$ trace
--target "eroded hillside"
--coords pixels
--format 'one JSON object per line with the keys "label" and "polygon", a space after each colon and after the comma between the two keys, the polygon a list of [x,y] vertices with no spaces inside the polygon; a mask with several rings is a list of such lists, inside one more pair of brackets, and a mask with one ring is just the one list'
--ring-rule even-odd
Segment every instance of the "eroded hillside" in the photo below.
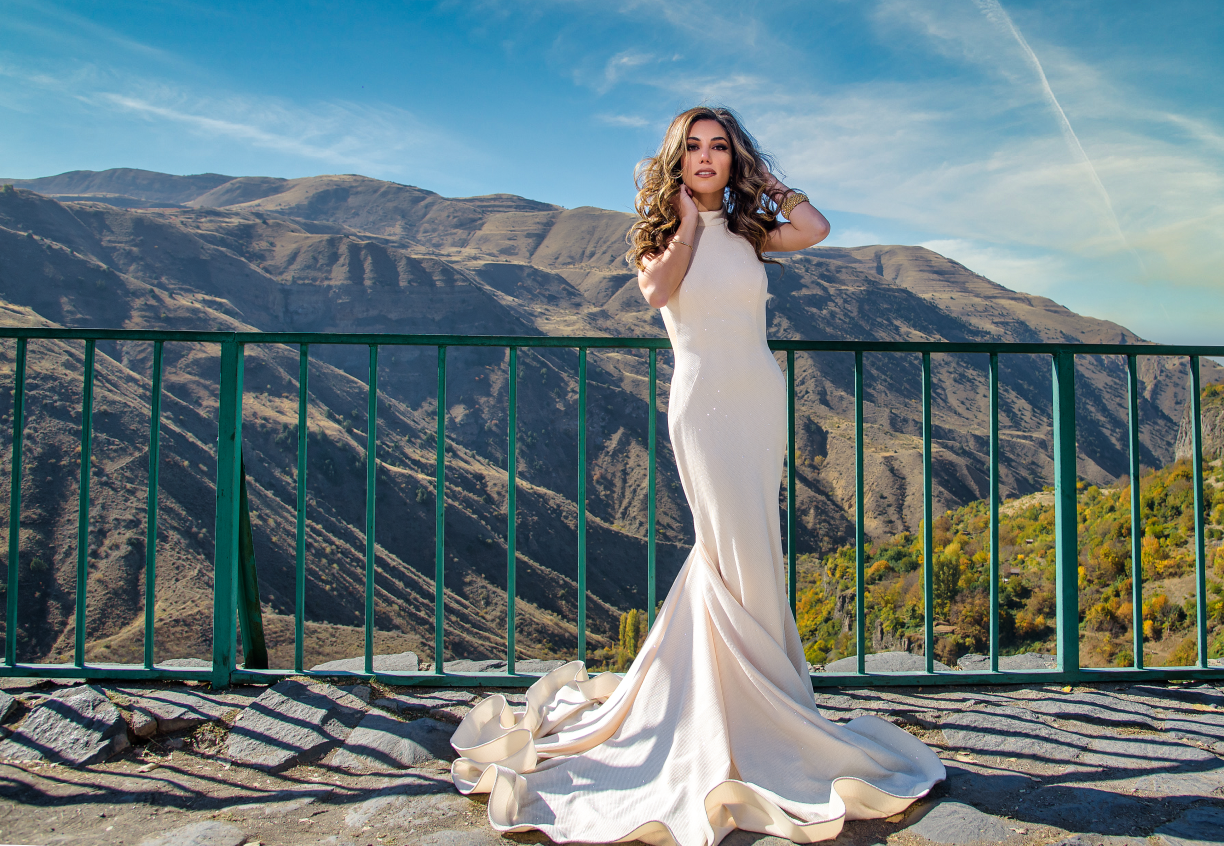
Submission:
{"label": "eroded hillside", "polygon": [[[83,327],[540,335],[662,335],[661,321],[642,301],[623,256],[629,216],[593,208],[568,210],[508,195],[459,199],[352,175],[288,180],[107,171],[29,181],[28,188],[0,193],[0,289],[9,321]],[[934,253],[913,246],[808,250],[771,269],[770,335],[782,338],[910,340],[1142,342],[1124,329],[1003,288]],[[506,352],[453,347],[448,354],[448,658],[498,655],[505,615]],[[577,355],[560,351],[519,356],[519,635],[521,654],[540,657],[573,651],[576,597]],[[316,345],[310,349],[308,647],[320,660],[354,653],[361,636],[366,348]],[[430,653],[433,585],[433,430],[437,398],[433,348],[383,347],[380,353],[377,628],[381,652],[400,646]],[[591,353],[588,374],[590,625],[594,646],[615,641],[619,613],[645,604],[647,380],[643,352]],[[89,638],[91,654],[131,660],[141,649],[143,507],[150,344],[100,345],[96,426],[113,406],[115,431],[95,459]],[[174,353],[167,347],[167,406],[183,407],[182,418],[167,418],[162,481],[163,508],[171,509],[159,551],[159,642],[177,656],[207,653],[217,350],[205,344]],[[32,404],[60,409],[60,421],[29,417],[26,480],[22,561],[42,560],[39,609],[23,610],[23,657],[61,656],[71,644],[75,562],[75,442],[79,428],[81,343],[32,344]],[[246,351],[244,433],[263,597],[275,659],[284,662],[294,609],[293,567],[296,443],[297,349],[252,345]],[[851,356],[842,354],[797,355],[800,552],[828,552],[848,538],[853,489]],[[917,355],[867,354],[868,532],[879,539],[916,526],[921,512],[919,366]],[[985,493],[987,406],[984,356],[935,356],[936,508],[949,509]],[[1009,497],[1039,490],[1049,477],[1049,361],[1035,356],[1004,356],[1002,370],[1003,488]],[[1077,363],[1080,475],[1091,483],[1107,484],[1125,472],[1125,372],[1121,360],[1081,357]],[[1162,467],[1170,458],[1186,395],[1185,363],[1142,359],[1143,464]],[[660,591],[665,590],[692,539],[666,440],[667,353],[660,358]],[[11,374],[12,342],[0,347]]]}

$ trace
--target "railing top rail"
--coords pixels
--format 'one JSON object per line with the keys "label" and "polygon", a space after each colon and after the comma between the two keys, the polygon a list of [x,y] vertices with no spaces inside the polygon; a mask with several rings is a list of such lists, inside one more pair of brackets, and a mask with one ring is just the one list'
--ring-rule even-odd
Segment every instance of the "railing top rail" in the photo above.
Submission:
{"label": "railing top rail", "polygon": [[[165,341],[215,343],[422,346],[623,349],[671,349],[671,342],[666,338],[583,336],[465,335],[443,334],[185,331],[175,330],[131,330],[86,328],[0,327],[0,338],[65,340]],[[1053,354],[1068,352],[1078,355],[1116,355],[1224,357],[1224,345],[1201,345],[986,342],[835,340],[770,339],[769,348],[779,351],[989,354]]]}

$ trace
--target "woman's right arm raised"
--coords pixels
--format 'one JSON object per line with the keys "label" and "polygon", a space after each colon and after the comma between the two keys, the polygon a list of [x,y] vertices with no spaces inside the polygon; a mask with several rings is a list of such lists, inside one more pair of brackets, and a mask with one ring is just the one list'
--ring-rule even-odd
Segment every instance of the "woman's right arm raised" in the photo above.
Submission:
{"label": "woman's right arm raised", "polygon": [[665,306],[678,289],[685,276],[692,259],[693,247],[698,219],[698,211],[687,186],[682,186],[676,197],[680,221],[678,229],[662,252],[644,257],[638,276],[639,287],[650,306],[657,309]]}

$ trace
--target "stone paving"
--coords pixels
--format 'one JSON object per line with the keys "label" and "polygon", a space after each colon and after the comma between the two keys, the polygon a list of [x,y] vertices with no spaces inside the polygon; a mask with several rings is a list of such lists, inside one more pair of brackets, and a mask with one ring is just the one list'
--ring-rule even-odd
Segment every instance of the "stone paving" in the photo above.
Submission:
{"label": "stone paving", "polygon": [[[501,837],[489,830],[482,802],[455,794],[449,780],[450,736],[462,716],[489,691],[434,691],[360,684],[340,686],[304,679],[215,691],[202,684],[116,684],[0,679],[0,843],[55,843],[223,846],[308,843],[467,846],[508,842],[548,843],[539,833]],[[1224,684],[1150,684],[817,690],[818,707],[834,722],[874,713],[903,727],[936,748],[947,766],[948,780],[906,812],[886,820],[848,822],[835,844],[917,846],[989,843],[1085,846],[1224,844]],[[723,842],[729,846],[786,846],[775,838],[738,831]]]}

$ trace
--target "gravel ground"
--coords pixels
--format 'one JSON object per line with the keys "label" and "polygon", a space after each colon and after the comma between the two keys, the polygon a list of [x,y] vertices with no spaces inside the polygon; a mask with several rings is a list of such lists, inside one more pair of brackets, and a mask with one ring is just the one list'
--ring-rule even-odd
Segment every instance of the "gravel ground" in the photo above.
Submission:
{"label": "gravel ground", "polygon": [[[974,843],[1179,846],[1224,841],[1224,695],[1218,685],[1197,684],[1076,687],[890,688],[865,691],[818,690],[817,703],[826,717],[839,722],[868,712],[891,720],[929,743],[945,761],[950,778],[905,813],[886,820],[849,822],[835,843],[912,845]],[[314,760],[278,771],[235,763],[227,753],[227,739],[240,718],[273,695],[266,687],[241,687],[211,692],[206,686],[94,685],[112,701],[129,725],[141,725],[137,713],[141,695],[167,698],[168,689],[203,697],[216,705],[200,723],[174,731],[128,736],[130,744],[102,762],[76,767],[44,760],[0,762],[0,843],[51,843],[231,846],[242,844],[429,844],[469,846],[499,842],[545,843],[539,834],[499,836],[488,827],[483,801],[459,796],[450,785],[447,761],[431,757],[410,769],[387,765],[366,772],[331,765],[331,759],[344,760],[335,741]],[[316,686],[350,706],[354,696],[392,730],[421,718],[452,727],[474,700],[451,691],[435,701],[421,690]],[[15,699],[0,733],[12,742],[29,716],[53,700],[80,695],[79,684],[5,680],[0,687]],[[785,841],[738,831],[724,842],[730,846],[784,846]],[[471,690],[477,699],[490,691]]]}

